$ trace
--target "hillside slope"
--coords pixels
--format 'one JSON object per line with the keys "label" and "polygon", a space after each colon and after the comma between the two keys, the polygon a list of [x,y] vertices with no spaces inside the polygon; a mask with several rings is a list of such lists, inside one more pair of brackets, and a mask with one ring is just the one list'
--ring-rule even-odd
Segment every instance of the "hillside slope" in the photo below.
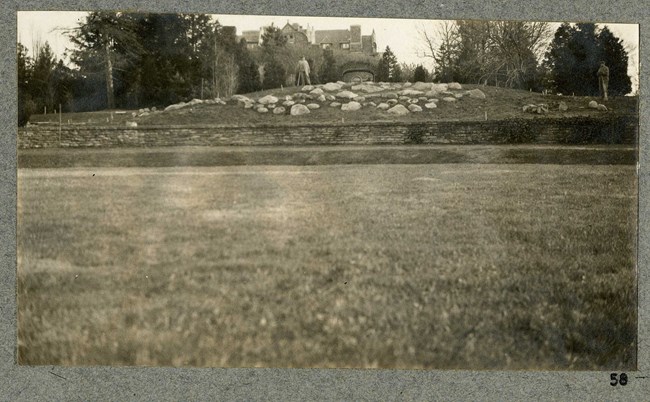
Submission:
{"label": "hillside slope", "polygon": [[[142,109],[134,111],[109,111],[78,113],[64,113],[61,117],[62,124],[124,125],[128,122],[146,126],[156,125],[277,124],[311,122],[315,123],[381,121],[460,121],[499,120],[517,118],[531,118],[589,116],[633,115],[638,113],[638,97],[615,97],[606,102],[590,97],[550,95],[503,88],[473,85],[418,83],[366,83],[357,85],[340,82],[304,87],[291,87],[264,91],[243,95],[236,95],[229,99],[195,100],[154,110]],[[59,115],[33,115],[30,123],[59,123]],[[548,112],[541,114],[523,112],[523,106],[532,105],[547,105]],[[293,104],[312,105],[309,113],[301,115],[290,115]],[[400,116],[381,109],[392,108],[397,105],[413,109]],[[609,109],[605,112],[589,108],[588,103],[593,100],[605,104]],[[360,109],[346,112],[344,105],[358,101]],[[567,105],[567,111],[561,111],[559,106],[562,101]]]}

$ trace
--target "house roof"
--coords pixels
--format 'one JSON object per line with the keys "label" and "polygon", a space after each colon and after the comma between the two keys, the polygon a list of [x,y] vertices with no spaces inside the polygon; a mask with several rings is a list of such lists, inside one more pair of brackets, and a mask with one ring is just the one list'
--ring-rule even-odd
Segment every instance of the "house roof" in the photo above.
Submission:
{"label": "house roof", "polygon": [[241,37],[242,37],[249,43],[258,43],[259,41],[259,31],[255,30],[257,31],[242,31],[242,33]]}
{"label": "house roof", "polygon": [[316,30],[315,33],[315,41],[317,44],[326,43],[343,43],[350,42],[350,30]]}

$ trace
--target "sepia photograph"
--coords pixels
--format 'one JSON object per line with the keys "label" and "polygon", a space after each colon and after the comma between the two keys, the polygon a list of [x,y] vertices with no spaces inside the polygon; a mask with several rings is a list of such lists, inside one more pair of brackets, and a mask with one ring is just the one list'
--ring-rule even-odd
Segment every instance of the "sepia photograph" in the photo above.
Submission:
{"label": "sepia photograph", "polygon": [[132,366],[159,367],[633,371],[637,369],[637,279],[639,116],[639,25],[605,22],[457,19],[453,20],[97,11],[17,11],[17,189],[16,236],[17,364],[23,366]]}

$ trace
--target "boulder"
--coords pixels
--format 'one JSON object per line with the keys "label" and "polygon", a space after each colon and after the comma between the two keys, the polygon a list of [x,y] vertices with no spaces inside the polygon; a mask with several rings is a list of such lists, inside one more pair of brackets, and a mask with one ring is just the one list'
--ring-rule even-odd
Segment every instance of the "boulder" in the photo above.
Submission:
{"label": "boulder", "polygon": [[310,103],[305,106],[311,110],[318,109],[320,108],[320,105],[315,103]]}
{"label": "boulder", "polygon": [[485,93],[479,89],[473,89],[468,92],[470,98],[479,99],[485,99],[486,97]]}
{"label": "boulder", "polygon": [[428,109],[432,109],[437,108],[437,104],[434,102],[429,102],[431,103],[426,103],[424,106]]}
{"label": "boulder", "polygon": [[275,104],[280,100],[276,97],[272,95],[266,95],[258,100],[258,103],[263,104],[261,105]]}
{"label": "boulder", "polygon": [[319,88],[316,88],[308,92],[312,95],[316,95],[314,96],[322,95],[324,93],[323,89]]}
{"label": "boulder", "polygon": [[560,101],[559,104],[558,109],[562,112],[564,112],[568,110],[568,106],[565,101]]}
{"label": "boulder", "polygon": [[346,103],[341,106],[341,110],[344,111],[354,111],[358,110],[362,108],[362,106],[359,102],[353,101],[349,101],[351,102]]}
{"label": "boulder", "polygon": [[282,102],[282,105],[289,107],[290,106],[292,106],[296,103],[292,100],[284,100],[286,101]]}
{"label": "boulder", "polygon": [[447,102],[455,102],[458,100],[454,97],[445,97],[441,99],[444,101]]}
{"label": "boulder", "polygon": [[332,102],[331,104],[330,102],[330,107],[337,107],[341,106],[341,103],[339,102]]}
{"label": "boulder", "polygon": [[379,108],[378,109],[382,110],[386,110],[390,108],[390,106],[386,103],[381,103],[375,107]]}
{"label": "boulder", "polygon": [[386,99],[397,99],[398,97],[397,93],[389,92],[387,93],[382,94],[382,97]]}
{"label": "boulder", "polygon": [[417,104],[419,101],[419,99],[417,98],[411,98],[408,102],[411,104]]}
{"label": "boulder", "polygon": [[256,111],[260,113],[268,113],[269,111],[270,110],[263,106],[261,106],[257,108],[256,107]]}
{"label": "boulder", "polygon": [[200,99],[195,99],[197,98],[193,99],[189,102],[188,103],[188,104],[194,106],[192,105],[200,104],[204,103],[204,101]]}
{"label": "boulder", "polygon": [[253,108],[255,104],[251,101],[252,102],[248,102],[244,103],[244,107],[245,109],[249,109]]}
{"label": "boulder", "polygon": [[424,102],[425,102],[429,99],[425,96],[421,96],[417,98],[419,99],[417,100]]}
{"label": "boulder", "polygon": [[364,102],[367,99],[363,96],[356,96],[358,97],[354,97],[353,100],[360,103]]}
{"label": "boulder", "polygon": [[607,111],[608,109],[605,105],[601,104],[598,104],[597,109],[600,111]]}
{"label": "boulder", "polygon": [[340,91],[342,92],[338,92],[336,95],[337,98],[352,99],[356,98],[358,95],[350,91]]}
{"label": "boulder", "polygon": [[405,82],[403,85],[404,89],[405,88],[412,86],[412,83],[410,82]]}
{"label": "boulder", "polygon": [[441,84],[433,84],[431,88],[431,91],[439,93],[441,92],[445,92],[449,90],[449,88],[448,84],[443,83]]}
{"label": "boulder", "polygon": [[422,112],[423,108],[418,105],[414,104],[410,104],[412,105],[409,105],[408,110],[411,112]]}
{"label": "boulder", "polygon": [[320,95],[315,99],[320,102],[324,102],[328,100],[327,99],[325,95],[322,94]]}
{"label": "boulder", "polygon": [[460,99],[466,94],[464,93],[455,93],[453,96],[458,99]]}
{"label": "boulder", "polygon": [[310,113],[310,109],[306,106],[302,104],[294,104],[291,108],[289,113],[293,116],[297,116],[301,115],[308,114]]}
{"label": "boulder", "polygon": [[351,88],[352,91],[371,93],[379,92],[383,90],[384,89],[376,85],[369,83],[363,83],[365,84],[353,85]]}
{"label": "boulder", "polygon": [[395,99],[390,99],[386,101],[387,104],[391,106],[395,105],[399,102]]}
{"label": "boulder", "polygon": [[280,114],[284,114],[286,110],[285,108],[280,106],[281,107],[275,107],[272,112],[277,115]]}
{"label": "boulder", "polygon": [[127,121],[126,123],[126,127],[136,127],[138,126],[137,122],[133,122]]}
{"label": "boulder", "polygon": [[376,107],[377,105],[376,103],[371,101],[371,102],[368,103],[369,106]]}
{"label": "boulder", "polygon": [[239,95],[234,95],[230,98],[238,102],[247,103],[251,102],[253,101],[249,98],[243,95],[241,95],[237,94]]}
{"label": "boulder", "polygon": [[157,109],[155,106],[151,108],[152,113],[153,112],[156,112],[157,110]]}
{"label": "boulder", "polygon": [[170,105],[165,108],[164,111],[171,111],[180,109],[188,105],[184,102],[180,102],[180,103]]}
{"label": "boulder", "polygon": [[301,90],[303,92],[309,92],[313,90],[314,90],[315,87],[311,85],[305,85],[307,86],[303,86]]}
{"label": "boulder", "polygon": [[406,102],[410,101],[411,98],[408,96],[400,96],[398,99],[399,101]]}
{"label": "boulder", "polygon": [[325,97],[326,100],[329,101],[333,101],[337,98],[335,96],[330,94],[326,94]]}
{"label": "boulder", "polygon": [[415,96],[422,95],[425,93],[422,91],[411,89],[406,89],[399,92],[398,93],[399,95],[406,96]]}
{"label": "boulder", "polygon": [[588,106],[589,108],[598,109],[598,103],[595,101],[593,100],[589,102]]}
{"label": "boulder", "polygon": [[451,90],[461,90],[462,88],[461,84],[457,82],[453,82],[448,84],[448,89]]}
{"label": "boulder", "polygon": [[428,83],[417,81],[419,82],[415,82],[410,88],[416,90],[423,91],[427,91],[432,89],[432,83]]}
{"label": "boulder", "polygon": [[323,90],[331,92],[335,91],[339,91],[342,87],[342,85],[337,83],[329,82],[331,83],[324,84],[322,87]]}
{"label": "boulder", "polygon": [[410,113],[408,109],[404,106],[400,104],[398,104],[387,110],[388,113],[396,115],[404,115]]}
{"label": "boulder", "polygon": [[547,113],[548,111],[548,105],[546,104],[538,104],[540,105],[532,104],[527,104],[529,105],[525,105],[522,109],[524,112],[540,114]]}

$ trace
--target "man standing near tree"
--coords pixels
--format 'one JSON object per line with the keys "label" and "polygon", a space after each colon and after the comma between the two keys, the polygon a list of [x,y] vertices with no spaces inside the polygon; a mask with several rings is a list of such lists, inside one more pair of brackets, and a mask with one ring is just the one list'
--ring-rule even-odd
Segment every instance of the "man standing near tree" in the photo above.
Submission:
{"label": "man standing near tree", "polygon": [[298,76],[297,85],[305,85],[305,82],[307,85],[311,85],[309,74],[310,74],[310,69],[309,64],[306,60],[304,56],[302,56],[298,63]]}
{"label": "man standing near tree", "polygon": [[600,95],[604,101],[608,101],[608,95],[607,90],[608,92],[609,74],[609,70],[604,61],[601,61],[597,74],[599,82],[599,89]]}

